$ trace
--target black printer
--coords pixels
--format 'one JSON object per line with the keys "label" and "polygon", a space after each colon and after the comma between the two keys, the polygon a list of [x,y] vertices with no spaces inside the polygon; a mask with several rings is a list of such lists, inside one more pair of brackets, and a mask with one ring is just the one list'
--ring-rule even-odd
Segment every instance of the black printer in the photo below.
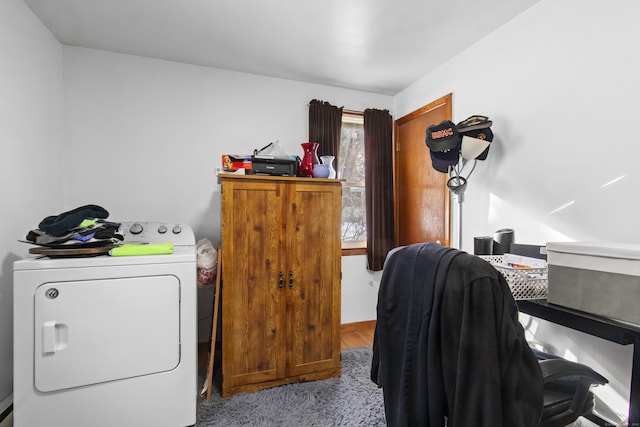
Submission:
{"label": "black printer", "polygon": [[251,170],[253,174],[258,174],[280,176],[297,176],[298,172],[298,168],[300,160],[298,156],[279,156],[259,155],[257,154],[252,156],[252,168]]}

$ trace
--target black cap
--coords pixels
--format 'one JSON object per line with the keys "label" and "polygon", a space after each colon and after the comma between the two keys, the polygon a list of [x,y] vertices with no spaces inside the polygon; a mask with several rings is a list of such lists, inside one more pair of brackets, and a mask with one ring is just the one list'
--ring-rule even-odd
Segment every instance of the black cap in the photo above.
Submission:
{"label": "black cap", "polygon": [[460,122],[456,126],[460,133],[466,135],[470,131],[487,128],[492,125],[492,121],[488,117],[479,115],[474,115]]}
{"label": "black cap", "polygon": [[430,150],[438,152],[446,151],[458,147],[461,139],[459,132],[454,123],[448,120],[444,120],[439,125],[432,125],[427,128],[425,141]]}

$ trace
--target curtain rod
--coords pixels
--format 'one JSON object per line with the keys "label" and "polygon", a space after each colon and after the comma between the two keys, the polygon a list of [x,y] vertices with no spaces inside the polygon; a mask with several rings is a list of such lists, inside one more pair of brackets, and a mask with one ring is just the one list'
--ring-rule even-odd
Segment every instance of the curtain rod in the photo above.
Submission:
{"label": "curtain rod", "polygon": [[[359,111],[355,110],[345,109],[343,106],[342,109],[343,113],[351,114],[356,115],[364,115],[364,113],[363,111]],[[307,104],[307,106],[310,106],[310,104]]]}

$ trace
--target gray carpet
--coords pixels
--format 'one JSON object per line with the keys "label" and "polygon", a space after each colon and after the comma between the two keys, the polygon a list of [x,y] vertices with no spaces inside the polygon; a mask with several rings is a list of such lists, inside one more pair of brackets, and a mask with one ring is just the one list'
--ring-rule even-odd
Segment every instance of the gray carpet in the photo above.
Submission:
{"label": "gray carpet", "polygon": [[362,347],[342,351],[342,377],[287,385],[247,394],[238,394],[223,399],[215,387],[210,400],[199,397],[197,415],[197,427],[222,426],[226,427],[245,426],[289,426],[293,427],[308,426],[326,427],[333,426],[385,426],[382,391],[370,379],[370,371],[372,351],[371,347]]}

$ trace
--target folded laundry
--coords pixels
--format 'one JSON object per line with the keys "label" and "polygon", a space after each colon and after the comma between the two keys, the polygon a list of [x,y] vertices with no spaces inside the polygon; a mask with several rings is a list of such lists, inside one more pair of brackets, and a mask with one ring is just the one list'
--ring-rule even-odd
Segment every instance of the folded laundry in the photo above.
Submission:
{"label": "folded laundry", "polygon": [[59,236],[52,235],[40,229],[32,230],[27,234],[26,239],[29,243],[50,247],[71,246],[99,246],[101,243],[105,245],[124,240],[120,228],[120,223],[98,220],[92,225],[82,228],[76,228],[69,230],[66,234]]}
{"label": "folded laundry", "polygon": [[79,226],[86,218],[95,218],[104,219],[108,217],[109,213],[103,207],[96,205],[84,205],[69,211],[53,216],[49,216],[43,219],[38,226],[39,229],[53,236],[59,237],[69,233],[69,231]]}

